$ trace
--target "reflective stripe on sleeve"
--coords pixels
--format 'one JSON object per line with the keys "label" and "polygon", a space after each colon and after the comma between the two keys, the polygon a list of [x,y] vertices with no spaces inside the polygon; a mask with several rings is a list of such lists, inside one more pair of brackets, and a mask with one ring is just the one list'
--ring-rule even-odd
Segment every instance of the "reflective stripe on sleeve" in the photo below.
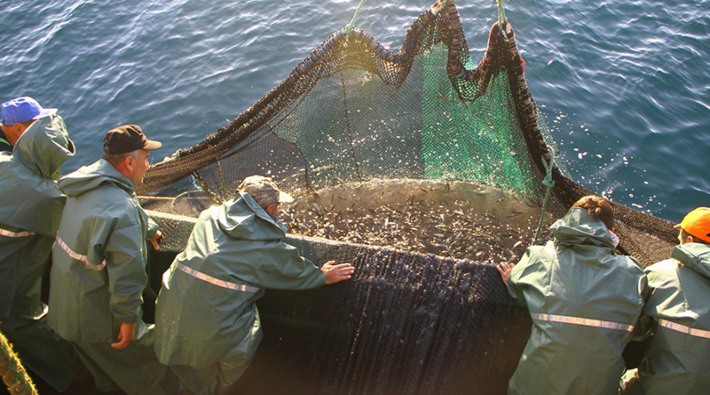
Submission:
{"label": "reflective stripe on sleeve", "polygon": [[705,338],[710,339],[710,331],[692,328],[684,325],[679,324],[662,319],[657,319],[659,325],[672,330],[690,335],[692,336]]}
{"label": "reflective stripe on sleeve", "polygon": [[247,286],[247,285],[233,283],[218,279],[196,270],[179,263],[175,264],[178,269],[187,274],[198,279],[223,288],[244,292],[256,292],[260,290],[258,287]]}
{"label": "reflective stripe on sleeve", "polygon": [[576,317],[558,315],[548,314],[531,313],[531,317],[535,320],[542,321],[556,322],[577,325],[588,326],[609,329],[622,330],[630,332],[634,331],[634,325],[630,325],[600,320]]}
{"label": "reflective stripe on sleeve", "polygon": [[18,238],[31,236],[35,234],[34,232],[26,231],[15,232],[0,228],[0,236],[2,236],[14,238]]}
{"label": "reflective stripe on sleeve", "polygon": [[73,259],[83,262],[88,268],[92,270],[99,271],[103,269],[106,265],[106,261],[105,259],[98,265],[91,263],[87,256],[79,254],[70,249],[70,248],[57,234],[56,240],[57,245],[64,251],[68,254],[67,255]]}

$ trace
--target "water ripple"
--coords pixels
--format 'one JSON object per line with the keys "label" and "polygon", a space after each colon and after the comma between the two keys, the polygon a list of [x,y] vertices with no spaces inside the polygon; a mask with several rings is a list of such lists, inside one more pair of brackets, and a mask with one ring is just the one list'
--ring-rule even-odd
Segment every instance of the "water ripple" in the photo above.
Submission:
{"label": "water ripple", "polygon": [[[158,157],[194,143],[232,119],[276,85],[318,44],[350,21],[359,2],[355,0],[304,1],[246,0],[241,2],[143,1],[24,0],[0,2],[0,12],[5,18],[0,49],[5,57],[0,69],[0,89],[3,101],[18,95],[31,95],[47,105],[61,108],[79,151],[68,165],[67,171],[94,160],[100,152],[101,135],[108,129],[123,122],[140,123],[151,136],[165,141]],[[515,28],[519,45],[527,65],[526,76],[537,103],[542,106],[562,151],[562,157],[577,179],[615,200],[649,210],[674,221],[694,205],[709,205],[710,181],[704,172],[687,172],[710,153],[708,130],[710,123],[710,18],[707,0],[596,2],[544,0],[536,2],[506,2],[506,13]],[[385,47],[397,50],[410,23],[431,4],[431,0],[408,0],[404,2],[365,2],[355,25],[373,34]],[[457,2],[474,63],[478,63],[486,45],[488,29],[497,17],[495,2]]]}

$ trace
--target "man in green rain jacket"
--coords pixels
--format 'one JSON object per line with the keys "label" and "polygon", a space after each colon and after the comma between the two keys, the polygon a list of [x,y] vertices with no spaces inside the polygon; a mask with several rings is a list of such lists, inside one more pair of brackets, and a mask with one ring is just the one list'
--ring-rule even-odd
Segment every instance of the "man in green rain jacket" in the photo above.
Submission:
{"label": "man in green rain jacket", "polygon": [[74,343],[81,359],[93,375],[98,390],[114,390],[111,381],[126,393],[151,395],[173,393],[177,390],[177,382],[167,368],[158,362],[152,349],[152,327],[148,327],[142,320],[142,294],[147,285],[146,265],[147,261],[146,241],[149,219],[139,204],[133,187],[141,182],[148,166],[148,150],[160,148],[160,142],[147,140],[137,125],[124,125],[111,130],[104,136],[104,152],[100,160],[62,178],[59,184],[67,199],[54,246],[51,276],[49,323],[62,337]]}
{"label": "man in green rain jacket", "polygon": [[248,367],[262,337],[258,311],[255,303],[264,293],[264,288],[297,290],[313,288],[349,279],[354,271],[350,264],[334,265],[331,260],[319,268],[299,255],[296,249],[284,242],[286,227],[276,219],[279,203],[292,201],[291,197],[278,189],[271,179],[259,176],[252,176],[245,179],[239,188],[240,192],[234,199],[220,206],[213,206],[202,213],[188,241],[185,251],[178,255],[163,278],[163,286],[157,300],[155,349],[160,361],[170,366],[184,384],[195,394],[220,394],[229,393],[230,388]]}
{"label": "man in green rain jacket", "polygon": [[651,294],[644,308],[642,322],[647,330],[653,335],[648,344],[645,357],[638,369],[639,384],[634,387],[635,391],[648,394],[705,394],[710,392],[710,298],[710,207],[701,207],[689,212],[679,226],[679,244],[672,252],[672,258],[652,265],[646,268]]}
{"label": "man in green rain jacket", "polygon": [[16,142],[14,155],[9,152],[0,153],[0,241],[0,328],[11,342],[26,367],[58,391],[63,391],[69,386],[77,364],[73,347],[54,333],[46,322],[47,306],[40,301],[43,274],[47,268],[50,253],[59,224],[65,200],[56,182],[59,177],[61,165],[74,155],[74,143],[69,139],[64,121],[59,115],[53,113],[36,119],[24,132]]}
{"label": "man in green rain jacket", "polygon": [[43,118],[56,113],[57,109],[53,108],[44,108],[34,99],[27,96],[23,96],[11,100],[0,105],[0,152],[8,152],[12,153],[13,147],[23,132],[39,118]]}
{"label": "man in green rain jacket", "polygon": [[618,240],[613,233],[614,223],[611,205],[600,197],[586,196],[576,202],[566,215],[551,226],[554,239],[545,246],[531,246],[517,265],[501,263],[499,270],[512,296],[526,301],[533,322],[530,337],[508,386],[508,394],[616,394],[624,366],[622,351],[629,340],[641,313],[647,289],[646,278],[638,262],[631,257],[614,255],[614,250]]}

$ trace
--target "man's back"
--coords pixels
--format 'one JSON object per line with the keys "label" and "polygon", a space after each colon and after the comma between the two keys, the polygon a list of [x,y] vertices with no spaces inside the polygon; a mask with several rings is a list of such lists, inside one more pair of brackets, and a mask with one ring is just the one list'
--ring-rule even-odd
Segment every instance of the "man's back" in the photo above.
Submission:
{"label": "man's back", "polygon": [[40,309],[40,283],[57,229],[65,200],[54,179],[58,173],[61,165],[74,154],[74,146],[68,136],[64,122],[58,114],[40,119],[33,123],[18,141],[15,155],[0,153],[0,199],[3,203],[0,207],[0,286],[0,317],[33,315]]}
{"label": "man's back", "polygon": [[685,243],[675,248],[671,259],[660,262],[646,268],[650,288],[652,292],[644,309],[644,316],[653,320],[654,334],[647,352],[647,359],[639,368],[640,382],[647,394],[695,394],[707,392],[710,387],[710,371],[707,366],[710,361],[710,245],[698,243]]}
{"label": "man's back", "polygon": [[0,238],[0,326],[4,334],[13,344],[15,350],[22,358],[24,366],[61,393],[68,387],[76,367],[76,355],[70,344],[61,339],[47,327],[45,315],[47,310],[41,299],[42,281],[63,208],[65,199],[55,181],[58,177],[61,165],[74,155],[74,146],[69,137],[63,120],[57,113],[39,118],[33,122],[17,140],[14,155],[7,152],[0,153]]}
{"label": "man's back", "polygon": [[509,384],[509,393],[570,394],[574,393],[597,394],[615,393],[623,368],[622,351],[641,312],[645,287],[645,277],[640,267],[628,257],[613,255],[613,245],[608,231],[601,222],[592,223],[587,213],[578,208],[553,225],[555,240],[544,247],[531,247],[512,272],[508,284],[511,294],[526,301],[533,323],[531,334],[516,371]]}

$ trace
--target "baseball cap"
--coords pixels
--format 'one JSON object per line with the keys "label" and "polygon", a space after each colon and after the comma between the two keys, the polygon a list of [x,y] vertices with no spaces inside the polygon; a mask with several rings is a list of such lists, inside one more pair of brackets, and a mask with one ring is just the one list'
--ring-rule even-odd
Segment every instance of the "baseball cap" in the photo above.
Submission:
{"label": "baseball cap", "polygon": [[4,103],[1,105],[2,121],[6,126],[11,126],[18,122],[21,123],[36,119],[45,116],[56,113],[57,109],[55,108],[44,108],[33,98],[25,96],[16,98]]}
{"label": "baseball cap", "polygon": [[682,228],[687,233],[703,241],[710,243],[710,208],[706,207],[700,207],[693,210],[685,216],[681,223],[675,226],[675,228]]}
{"label": "baseball cap", "polygon": [[131,152],[140,149],[152,150],[160,148],[163,144],[159,142],[147,139],[138,125],[122,125],[108,131],[103,138],[104,146],[104,152],[108,154],[119,154]]}
{"label": "baseball cap", "polygon": [[257,175],[253,175],[244,179],[238,188],[239,191],[249,193],[260,206],[265,207],[277,203],[289,203],[294,201],[292,196],[284,192],[280,191],[275,183],[271,178]]}

